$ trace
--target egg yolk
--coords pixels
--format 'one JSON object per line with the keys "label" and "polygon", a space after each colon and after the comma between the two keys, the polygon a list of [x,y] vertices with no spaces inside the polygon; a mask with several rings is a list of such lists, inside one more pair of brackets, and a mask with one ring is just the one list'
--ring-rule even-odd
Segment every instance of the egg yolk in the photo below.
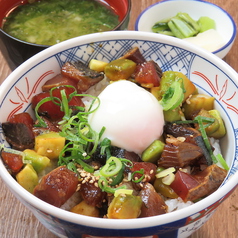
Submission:
{"label": "egg yolk", "polygon": [[[124,80],[120,80],[109,85],[100,93],[98,97],[100,100],[100,105],[96,111],[90,114],[88,120],[93,130],[99,133],[103,127],[107,128],[103,134],[102,139],[106,138],[110,139],[112,145],[140,154],[155,140],[161,136],[163,132],[164,120],[163,113],[163,109],[156,98],[149,92],[132,82]],[[94,109],[97,105],[98,101],[93,107]]]}

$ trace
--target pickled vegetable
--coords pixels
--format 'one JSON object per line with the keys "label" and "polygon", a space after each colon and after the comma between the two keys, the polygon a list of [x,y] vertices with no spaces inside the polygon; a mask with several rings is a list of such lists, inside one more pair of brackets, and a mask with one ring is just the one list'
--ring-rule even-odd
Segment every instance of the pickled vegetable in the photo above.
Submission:
{"label": "pickled vegetable", "polygon": [[174,35],[170,29],[168,25],[168,23],[170,19],[164,19],[160,21],[155,23],[152,27],[152,31],[156,33],[159,33],[171,36],[175,36]]}
{"label": "pickled vegetable", "polygon": [[168,110],[163,112],[164,114],[164,120],[167,122],[172,122],[182,120],[184,117],[184,115],[181,109],[181,107],[176,107],[178,108]]}
{"label": "pickled vegetable", "polygon": [[168,23],[168,25],[175,37],[183,39],[183,38],[187,38],[196,35],[199,31],[200,30],[195,28],[199,28],[198,24],[187,14],[181,13],[183,14],[178,13],[177,16],[172,18]]}
{"label": "pickled vegetable", "polygon": [[[195,33],[193,34],[197,34],[200,30],[200,27],[198,23],[187,13],[181,12],[180,11],[177,15],[178,19],[179,18],[188,24],[189,28],[192,28],[192,31]],[[182,32],[183,34],[183,29]]]}
{"label": "pickled vegetable", "polygon": [[158,97],[161,99],[165,92],[166,92],[173,82],[178,81],[181,85],[184,91],[184,97],[183,102],[192,94],[196,91],[196,87],[195,86],[187,77],[187,76],[180,72],[172,71],[165,71],[162,76],[160,84],[159,92],[158,93]]}
{"label": "pickled vegetable", "polygon": [[142,160],[146,162],[150,162],[154,163],[155,162],[159,159],[161,154],[162,154],[164,146],[164,144],[163,142],[159,140],[155,140],[142,154]]}
{"label": "pickled vegetable", "polygon": [[177,198],[178,196],[170,186],[163,183],[162,180],[164,178],[156,178],[156,179],[153,185],[156,191],[157,192],[161,194],[166,197],[171,198]]}
{"label": "pickled vegetable", "polygon": [[157,22],[153,25],[152,30],[153,32],[158,33],[164,34],[177,37],[178,38],[185,38],[190,37],[196,35],[200,32],[200,27],[197,21],[196,21],[190,17],[188,13],[179,12],[177,15],[171,18],[160,20],[162,21]]}
{"label": "pickled vegetable", "polygon": [[218,122],[219,126],[217,130],[211,134],[210,133],[210,137],[212,137],[216,139],[219,139],[223,137],[224,135],[225,137],[226,132],[226,128],[222,118],[220,115],[219,111],[214,109],[215,110],[210,110],[209,113],[212,117],[213,116]]}
{"label": "pickled vegetable", "polygon": [[119,59],[112,61],[105,66],[104,71],[105,74],[110,80],[115,81],[123,79],[128,79],[135,70],[136,68],[136,63],[131,60],[127,59]]}
{"label": "pickled vegetable", "polygon": [[[210,137],[212,133],[213,133],[219,128],[219,124],[218,120],[209,113],[210,112],[204,109],[201,109],[197,115],[201,115],[201,116],[214,119],[214,121],[211,125],[210,123],[209,126],[205,126],[209,124],[205,122],[203,123],[204,125],[207,136],[209,136]],[[196,128],[199,129],[199,128],[198,124]]]}
{"label": "pickled vegetable", "polygon": [[184,114],[187,119],[191,119],[193,115],[202,109],[209,110],[207,111],[214,109],[214,104],[215,98],[204,94],[197,94],[191,96],[188,101],[187,101],[183,104],[183,108]]}
{"label": "pickled vegetable", "polygon": [[205,16],[203,16],[199,18],[198,23],[200,27],[200,31],[201,33],[211,29],[216,29],[216,24],[214,20],[209,17]]}
{"label": "pickled vegetable", "polygon": [[200,17],[198,21],[194,20],[188,13],[180,12],[175,16],[170,18],[164,19],[155,23],[151,28],[153,32],[167,35],[172,36],[183,39],[196,36],[198,34],[211,29],[215,29],[215,21],[209,17],[205,16]]}
{"label": "pickled vegetable", "polygon": [[139,196],[119,194],[116,198],[115,196],[109,206],[108,211],[108,215],[107,213],[108,218],[115,219],[128,219],[137,218],[140,214],[142,203],[142,201],[140,197]]}

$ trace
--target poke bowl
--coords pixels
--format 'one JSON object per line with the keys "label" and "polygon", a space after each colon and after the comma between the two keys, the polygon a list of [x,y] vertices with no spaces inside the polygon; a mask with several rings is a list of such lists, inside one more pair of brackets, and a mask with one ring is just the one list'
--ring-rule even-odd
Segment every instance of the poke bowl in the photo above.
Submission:
{"label": "poke bowl", "polygon": [[[11,192],[28,208],[46,228],[59,237],[146,237],[161,238],[165,237],[176,238],[188,237],[199,228],[210,218],[217,208],[234,190],[237,186],[238,176],[238,169],[237,146],[238,141],[237,102],[237,94],[238,77],[236,72],[222,60],[210,53],[197,47],[188,45],[177,39],[171,37],[149,33],[126,31],[117,31],[91,34],[68,40],[48,48],[29,59],[11,73],[1,86],[0,91],[0,100],[1,110],[5,112],[0,114],[1,130],[0,136],[2,153],[0,163],[0,175]],[[88,215],[78,214],[69,209],[68,201],[63,204],[58,204],[59,197],[53,198],[53,203],[46,190],[39,189],[40,182],[48,180],[43,176],[33,187],[28,184],[20,185],[19,178],[13,172],[9,173],[10,166],[4,158],[4,153],[17,153],[14,145],[12,149],[7,138],[5,127],[8,123],[14,123],[14,115],[26,113],[39,122],[41,117],[34,114],[32,107],[34,97],[42,93],[42,89],[51,85],[51,79],[57,77],[68,63],[71,67],[77,61],[90,66],[91,70],[95,71],[95,61],[97,70],[101,72],[98,67],[104,65],[104,73],[109,64],[117,59],[136,62],[137,66],[148,62],[157,68],[156,72],[178,72],[186,76],[194,84],[196,93],[203,94],[214,98],[214,110],[218,110],[226,127],[226,134],[219,140],[221,153],[225,161],[216,167],[223,176],[215,190],[199,199],[183,202],[181,210],[175,205],[174,211],[169,211],[170,204],[162,202],[162,213],[141,217],[143,203],[147,205],[144,208],[151,207],[152,203],[150,199],[142,201],[143,196],[139,195],[135,196],[139,201],[141,208],[131,216],[130,207],[126,206],[126,210],[121,217],[117,217],[117,212],[96,217]],[[98,87],[104,92],[110,87],[120,84],[129,84],[146,94],[153,101],[157,98],[150,95],[151,83],[142,82],[139,87],[135,79],[125,80],[126,76],[122,74],[120,80]],[[121,133],[125,140],[133,133],[130,128],[139,121],[140,126],[137,130],[144,127],[139,118],[146,119],[141,111],[145,110],[145,114],[149,113],[141,101],[135,103],[140,105],[140,113],[129,123],[125,133]],[[116,187],[109,186],[109,191],[103,186],[109,182],[105,178],[108,171],[103,167],[96,175],[105,180],[99,187],[104,192],[112,194],[110,199],[114,199],[111,190]],[[120,101],[124,101],[125,96],[128,100],[126,91],[115,89],[106,99],[107,107],[114,111],[110,106],[114,94],[120,95]],[[145,181],[143,176],[132,179],[138,183],[135,187],[141,191],[144,185],[149,186],[152,174],[148,175]],[[118,187],[117,198],[131,196],[125,190],[133,190],[133,188]],[[34,168],[34,161],[29,162],[30,158],[24,158],[19,173],[25,168]],[[82,187],[78,187],[80,178],[76,178],[77,189],[67,198],[79,198],[78,193]],[[60,165],[61,170],[70,171],[68,176],[75,177],[78,172]],[[128,52],[139,52],[139,57],[128,58]],[[189,173],[174,166],[172,173]],[[157,162],[145,159],[142,163],[148,163],[158,166]],[[111,120],[121,129],[122,122],[115,119]],[[132,113],[124,112],[122,119],[127,118],[127,114],[134,115],[135,111],[131,108]],[[103,112],[102,122],[107,121],[108,114]],[[133,142],[137,141],[142,134],[134,135]],[[159,172],[169,171],[163,168],[155,174],[157,180]],[[156,108],[164,106],[156,100]],[[79,95],[88,99],[88,95],[83,92]],[[205,162],[202,167],[204,172],[208,167]],[[127,100],[121,110],[131,103]],[[107,159],[120,163],[115,157]],[[75,72],[73,68],[69,68],[65,72]],[[133,172],[139,173],[147,170],[140,171],[140,167]],[[101,106],[104,98],[99,95]],[[182,84],[172,83],[168,87]],[[47,148],[46,152],[51,154],[52,150]],[[144,131],[151,127],[147,124]],[[88,190],[89,197],[94,195]],[[63,180],[68,181],[64,173]],[[160,194],[153,189],[153,194]],[[89,104],[89,108],[97,110]],[[17,154],[23,156],[22,151]],[[130,163],[137,163],[133,159]],[[25,138],[26,127],[23,134]],[[81,178],[87,176],[80,174]],[[128,93],[133,96],[138,94]],[[56,159],[51,159],[52,164]],[[107,124],[106,129],[111,126]],[[72,186],[69,182],[68,187]],[[128,166],[127,170],[132,167]],[[84,204],[83,208],[88,205]],[[93,87],[97,87],[96,83]],[[130,143],[126,142],[126,146]]]}
{"label": "poke bowl", "polygon": [[135,30],[139,31],[154,32],[158,35],[158,30],[156,30],[156,23],[168,19],[178,16],[179,13],[188,14],[189,18],[191,17],[192,19],[202,25],[200,19],[205,19],[208,17],[213,23],[213,27],[209,27],[203,30],[199,33],[190,37],[186,36],[183,40],[188,41],[188,42],[199,46],[206,49],[221,58],[224,58],[231,48],[234,42],[236,35],[236,24],[231,15],[226,11],[219,6],[208,1],[195,0],[182,0],[178,1],[170,0],[165,0],[154,4],[145,9],[138,17],[135,24]]}
{"label": "poke bowl", "polygon": [[[44,49],[63,40],[86,34],[111,30],[125,30],[128,26],[131,8],[131,0],[113,1],[109,0],[97,1],[73,1],[69,2],[65,1],[61,2],[57,1],[52,1],[46,4],[41,1],[30,1],[26,0],[22,1],[16,0],[0,0],[0,49],[9,66],[12,70],[14,69],[30,57]],[[22,7],[22,13],[18,12],[18,16],[12,17],[16,22],[11,30],[6,28],[5,26],[9,20],[9,16],[17,12],[19,7]],[[24,7],[28,7],[30,8],[25,8],[28,14],[24,13]],[[50,11],[50,15],[46,13]],[[94,14],[94,18],[90,17]],[[96,26],[93,30],[92,26]]]}

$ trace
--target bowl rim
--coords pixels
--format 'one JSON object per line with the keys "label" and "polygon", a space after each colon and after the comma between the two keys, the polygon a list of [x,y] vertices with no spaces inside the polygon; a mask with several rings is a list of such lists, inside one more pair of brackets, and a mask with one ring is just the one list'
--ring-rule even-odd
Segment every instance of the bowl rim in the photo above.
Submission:
{"label": "bowl rim", "polygon": [[202,0],[162,0],[162,1],[155,3],[149,6],[140,13],[137,18],[134,25],[135,31],[140,31],[138,26],[141,18],[145,12],[149,11],[152,8],[156,6],[167,2],[171,2],[175,1],[177,2],[182,1],[180,2],[188,1],[195,2],[199,2],[210,5],[217,8],[226,15],[231,22],[233,31],[231,37],[227,43],[218,49],[212,52],[214,54],[216,54],[222,51],[226,48],[230,46],[235,39],[237,34],[236,24],[232,16],[225,10],[219,6],[213,3]]}
{"label": "bowl rim", "polygon": [[[43,212],[69,222],[91,227],[107,229],[139,229],[145,227],[150,227],[157,226],[183,219],[197,213],[225,197],[238,185],[238,171],[233,175],[231,177],[227,183],[210,195],[199,202],[185,208],[169,213],[157,216],[137,219],[130,219],[128,223],[128,219],[121,219],[119,223],[118,220],[89,217],[69,212],[51,205],[37,198],[28,192],[15,181],[5,168],[1,160],[0,163],[0,175],[12,192],[23,200],[35,208]],[[175,38],[163,35],[159,35],[152,33],[146,33],[138,31],[110,31],[112,32],[95,33],[70,39],[50,47],[37,54],[26,61],[12,72],[3,83],[0,88],[0,92],[4,92],[11,85],[11,81],[23,75],[35,65],[50,57],[58,52],[80,45],[87,43],[98,42],[105,40],[116,40],[131,39],[155,41],[176,46],[191,52],[207,60],[212,62],[222,69],[226,68],[229,72],[231,77],[238,83],[238,76],[235,70],[222,60],[211,53],[198,47],[188,44]]]}
{"label": "bowl rim", "polygon": [[[43,47],[45,48],[50,47],[53,45],[48,45],[32,43],[22,40],[12,36],[3,30],[1,26],[0,28],[0,32],[6,36],[17,42],[31,46],[38,47]],[[125,15],[122,20],[117,26],[110,30],[110,31],[114,31],[116,30],[123,25],[130,16],[131,9],[132,5],[131,0],[127,0],[128,2],[128,7],[126,12]]]}
{"label": "bowl rim", "polygon": [[115,30],[125,23],[125,20],[126,22],[128,17],[129,19],[132,5],[131,0],[127,0],[128,2],[128,8],[125,15],[123,19],[120,23],[121,24],[119,24],[114,28],[110,31],[113,31]]}

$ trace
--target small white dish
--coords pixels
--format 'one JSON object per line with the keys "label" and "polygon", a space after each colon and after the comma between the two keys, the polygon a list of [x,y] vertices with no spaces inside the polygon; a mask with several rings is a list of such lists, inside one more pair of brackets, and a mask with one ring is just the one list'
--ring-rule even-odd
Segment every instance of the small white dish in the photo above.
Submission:
{"label": "small white dish", "polygon": [[220,58],[224,58],[231,48],[234,42],[236,35],[236,25],[233,19],[230,14],[220,7],[212,3],[204,1],[198,0],[166,0],[154,4],[145,9],[138,17],[135,24],[135,30],[138,31],[152,32],[152,26],[157,22],[163,19],[175,16],[179,12],[185,12],[189,14],[194,20],[198,20],[202,16],[207,16],[214,20],[216,24],[216,30],[223,39],[224,41],[224,45],[218,49],[212,52]]}

